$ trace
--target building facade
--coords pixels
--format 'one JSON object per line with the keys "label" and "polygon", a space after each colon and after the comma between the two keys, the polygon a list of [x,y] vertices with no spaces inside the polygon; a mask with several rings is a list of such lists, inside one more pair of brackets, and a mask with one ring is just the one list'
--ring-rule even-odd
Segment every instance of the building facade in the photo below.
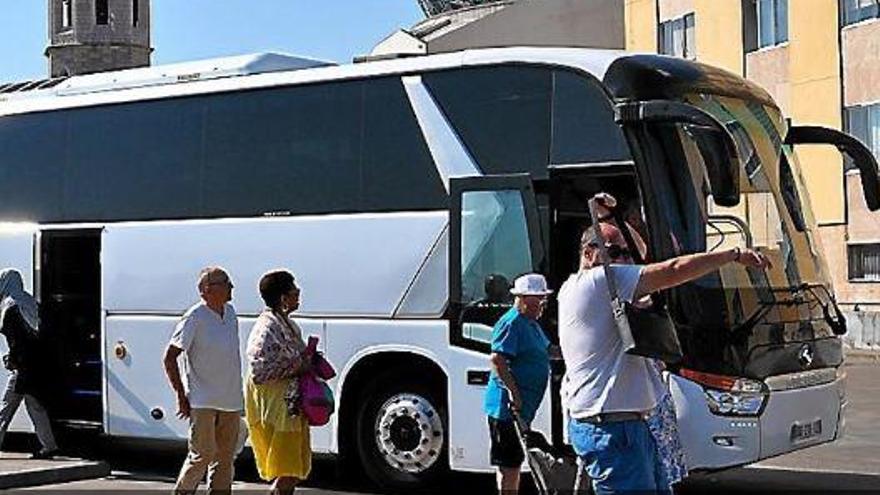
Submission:
{"label": "building facade", "polygon": [[50,77],[58,77],[145,66],[150,65],[150,0],[48,0],[48,25],[50,42],[44,54],[48,57]]}
{"label": "building facade", "polygon": [[[877,0],[625,0],[627,49],[656,52],[693,59],[723,67],[757,82],[771,93],[795,125],[813,124],[845,130],[860,138],[880,158],[880,7]],[[880,214],[868,212],[862,199],[858,171],[849,167],[832,147],[805,146],[798,149],[840,303],[847,309],[880,311]]]}

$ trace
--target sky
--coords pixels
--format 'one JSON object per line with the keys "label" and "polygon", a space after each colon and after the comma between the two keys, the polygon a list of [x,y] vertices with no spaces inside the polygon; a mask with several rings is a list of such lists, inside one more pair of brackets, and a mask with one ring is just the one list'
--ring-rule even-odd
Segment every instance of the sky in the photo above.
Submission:
{"label": "sky", "polygon": [[[265,51],[278,51],[343,63],[351,62],[352,57],[368,53],[374,45],[397,29],[410,27],[424,17],[416,0],[152,0],[152,25],[153,65]],[[47,0],[0,0],[2,7],[0,18],[0,82],[46,78],[48,73],[47,60],[43,53],[48,41],[47,26]]]}

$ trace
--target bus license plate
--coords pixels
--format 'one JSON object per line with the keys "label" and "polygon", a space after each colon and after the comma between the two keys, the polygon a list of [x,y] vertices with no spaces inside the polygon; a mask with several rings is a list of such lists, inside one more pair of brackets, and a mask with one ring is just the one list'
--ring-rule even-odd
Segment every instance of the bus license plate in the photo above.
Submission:
{"label": "bus license plate", "polygon": [[800,441],[812,438],[822,434],[822,419],[811,422],[802,424],[798,423],[793,424],[791,428],[790,438],[792,442]]}

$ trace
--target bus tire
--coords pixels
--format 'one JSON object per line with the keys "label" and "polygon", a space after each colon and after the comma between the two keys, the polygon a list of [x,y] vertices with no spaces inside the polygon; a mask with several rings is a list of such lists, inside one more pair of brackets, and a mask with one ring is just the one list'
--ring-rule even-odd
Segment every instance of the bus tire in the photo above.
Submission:
{"label": "bus tire", "polygon": [[446,406],[439,391],[443,388],[434,381],[416,381],[402,376],[413,371],[388,372],[365,387],[359,402],[356,424],[357,454],[364,472],[373,482],[385,489],[405,491],[422,488],[448,470],[448,434]]}

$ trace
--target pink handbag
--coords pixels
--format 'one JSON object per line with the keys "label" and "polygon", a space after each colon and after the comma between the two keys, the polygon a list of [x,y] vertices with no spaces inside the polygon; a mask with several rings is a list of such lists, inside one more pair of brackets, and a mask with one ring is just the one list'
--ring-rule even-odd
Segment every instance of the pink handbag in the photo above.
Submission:
{"label": "pink handbag", "polygon": [[336,376],[336,371],[323,354],[317,351],[318,337],[313,335],[309,337],[307,346],[306,353],[312,356],[312,372],[319,378],[323,380],[330,380]]}
{"label": "pink handbag", "polygon": [[312,356],[312,370],[299,378],[300,407],[310,426],[322,426],[327,424],[335,410],[335,402],[331,388],[324,380],[333,378],[336,374],[332,366],[317,350],[318,338],[310,335],[306,352]]}
{"label": "pink handbag", "polygon": [[313,373],[309,373],[302,376],[299,383],[300,389],[301,412],[306,418],[310,426],[322,426],[327,424],[335,410],[335,402],[332,391],[328,385]]}

